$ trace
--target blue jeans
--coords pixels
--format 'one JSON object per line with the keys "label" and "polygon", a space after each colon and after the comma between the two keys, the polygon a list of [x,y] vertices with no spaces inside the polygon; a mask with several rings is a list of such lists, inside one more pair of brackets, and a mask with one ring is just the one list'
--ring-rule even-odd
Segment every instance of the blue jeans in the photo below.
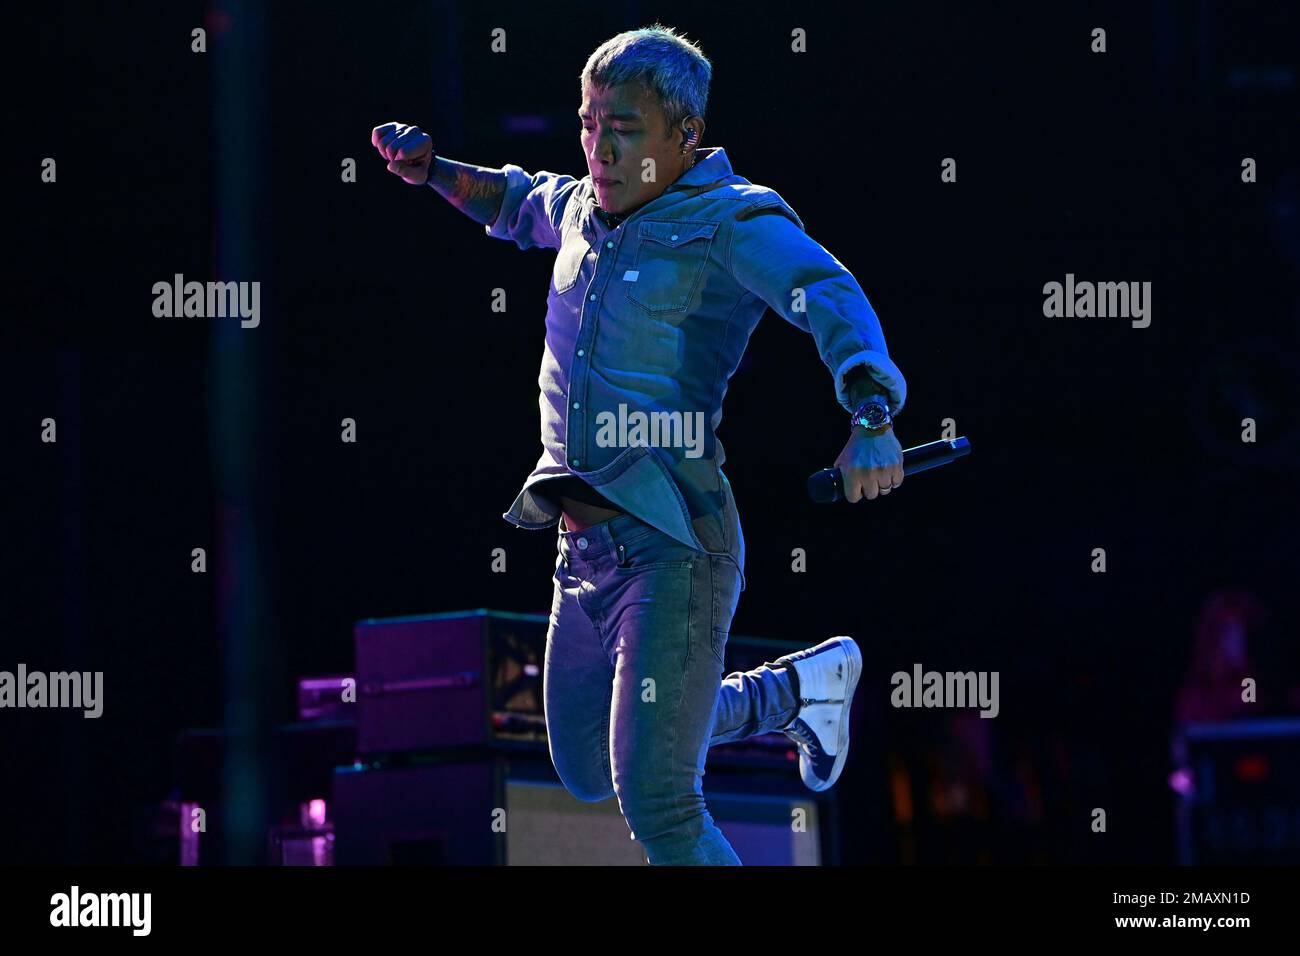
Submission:
{"label": "blue jeans", "polygon": [[561,528],[543,677],[545,714],[552,762],[567,790],[580,801],[596,802],[615,795],[633,837],[643,845],[650,865],[741,863],[706,808],[701,784],[708,747],[784,728],[797,714],[798,706],[787,671],[766,666],[722,678],[725,643],[741,589],[739,568],[727,555],[697,551],[630,515],[624,513],[578,532]]}

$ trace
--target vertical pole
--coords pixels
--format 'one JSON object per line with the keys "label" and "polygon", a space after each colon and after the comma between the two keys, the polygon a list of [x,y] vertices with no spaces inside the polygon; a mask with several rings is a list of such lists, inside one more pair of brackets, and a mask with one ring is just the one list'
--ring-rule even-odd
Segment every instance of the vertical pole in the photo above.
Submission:
{"label": "vertical pole", "polygon": [[241,865],[262,863],[267,831],[273,817],[267,771],[274,714],[271,705],[281,686],[275,607],[276,447],[272,437],[278,418],[272,406],[275,324],[268,304],[270,203],[267,165],[273,152],[269,141],[268,6],[249,0],[213,0],[209,8],[209,50],[214,58],[215,220],[215,281],[261,283],[260,323],[245,329],[238,318],[213,318],[208,387],[216,502],[215,554],[217,626],[223,664],[222,697],[228,740],[219,813],[224,864]]}

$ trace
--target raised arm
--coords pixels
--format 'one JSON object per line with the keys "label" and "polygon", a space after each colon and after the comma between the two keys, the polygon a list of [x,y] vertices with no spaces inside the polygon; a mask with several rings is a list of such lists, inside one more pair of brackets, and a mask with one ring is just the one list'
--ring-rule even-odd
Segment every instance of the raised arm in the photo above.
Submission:
{"label": "raised arm", "polygon": [[457,162],[434,154],[431,137],[415,126],[390,121],[372,129],[372,144],[388,162],[388,170],[411,185],[429,185],[456,208],[475,221],[484,225],[495,223],[507,192],[508,176],[506,171]]}
{"label": "raised arm", "polygon": [[488,236],[514,241],[521,249],[538,247],[560,249],[563,217],[569,200],[579,183],[574,177],[542,171],[530,173],[513,164],[497,169],[459,162],[435,155],[430,137],[415,127],[393,122],[374,127],[371,142],[388,162],[388,170],[412,185],[428,185],[468,217],[485,226]]}

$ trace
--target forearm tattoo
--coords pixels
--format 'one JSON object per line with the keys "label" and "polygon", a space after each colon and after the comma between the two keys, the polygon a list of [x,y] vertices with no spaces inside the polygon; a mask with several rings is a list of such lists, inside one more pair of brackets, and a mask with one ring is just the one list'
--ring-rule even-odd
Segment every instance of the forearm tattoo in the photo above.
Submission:
{"label": "forearm tattoo", "polygon": [[502,205],[506,187],[507,178],[504,170],[492,169],[458,162],[437,156],[430,171],[429,185],[455,207],[477,222],[487,224],[494,222]]}

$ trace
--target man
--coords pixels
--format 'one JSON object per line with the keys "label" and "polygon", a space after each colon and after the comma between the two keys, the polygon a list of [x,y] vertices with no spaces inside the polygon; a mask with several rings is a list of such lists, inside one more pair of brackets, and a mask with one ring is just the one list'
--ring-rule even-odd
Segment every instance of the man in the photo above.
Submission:
{"label": "man", "polygon": [[902,484],[902,452],[890,425],[906,399],[905,380],[887,354],[881,326],[857,282],[833,256],[804,233],[802,221],[777,193],[734,174],[722,147],[701,148],[711,65],[695,45],[660,25],[617,35],[592,53],[581,76],[580,134],[589,176],[478,167],[435,156],[430,138],[416,127],[391,122],[373,129],[372,140],[394,174],[411,184],[427,184],[495,237],[556,251],[539,382],[543,454],[505,517],[520,528],[543,529],[560,522],[554,596],[544,670],[544,698],[551,758],[566,788],[581,801],[618,797],[620,809],[651,864],[740,864],[704,805],[701,783],[708,746],[780,729],[800,747],[800,777],[815,791],[834,785],[847,755],[850,705],[862,664],[856,643],[842,636],[721,681],[725,641],[744,580],[744,539],[716,433],[726,388],[754,328],[768,307],[812,335],[835,380],[836,398],[857,421],[838,460],[848,501],[873,499]]}

